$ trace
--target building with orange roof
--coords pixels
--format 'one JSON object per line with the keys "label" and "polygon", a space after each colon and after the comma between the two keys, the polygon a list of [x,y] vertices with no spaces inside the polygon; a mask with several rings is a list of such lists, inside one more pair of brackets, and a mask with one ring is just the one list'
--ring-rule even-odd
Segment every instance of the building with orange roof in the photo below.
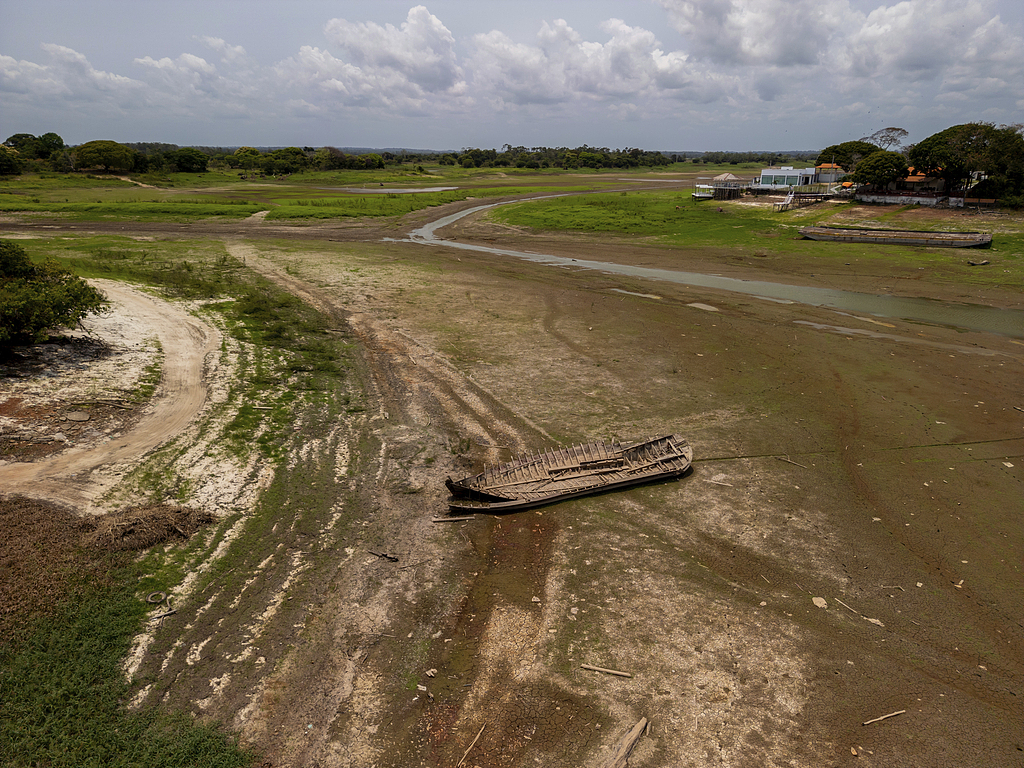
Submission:
{"label": "building with orange roof", "polygon": [[839,180],[848,173],[840,166],[834,163],[823,163],[815,167],[817,181],[820,183],[835,183]]}

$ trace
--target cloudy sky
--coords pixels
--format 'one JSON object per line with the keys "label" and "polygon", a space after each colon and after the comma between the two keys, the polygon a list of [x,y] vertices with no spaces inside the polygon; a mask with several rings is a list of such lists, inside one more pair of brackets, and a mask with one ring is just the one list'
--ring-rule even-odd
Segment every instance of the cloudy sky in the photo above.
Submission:
{"label": "cloudy sky", "polygon": [[58,132],[70,145],[96,139],[222,146],[346,146],[431,148],[586,145],[671,150],[765,150],[816,149],[892,126],[906,128],[911,143],[960,122],[1024,123],[1024,4],[1019,0],[428,0],[422,4],[385,0],[39,0],[5,3],[0,24],[0,140],[15,133]]}

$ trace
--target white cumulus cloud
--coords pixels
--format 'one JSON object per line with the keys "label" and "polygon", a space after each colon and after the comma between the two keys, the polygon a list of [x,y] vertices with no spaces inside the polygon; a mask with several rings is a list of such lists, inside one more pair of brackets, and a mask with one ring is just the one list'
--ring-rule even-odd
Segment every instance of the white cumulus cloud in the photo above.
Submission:
{"label": "white cumulus cloud", "polygon": [[625,1],[585,35],[563,18],[537,19],[534,34],[516,34],[499,20],[459,38],[424,5],[412,5],[398,26],[369,19],[379,6],[348,3],[345,8],[364,8],[363,17],[326,19],[319,39],[299,40],[269,61],[251,52],[264,49],[204,33],[200,18],[193,39],[202,49],[165,57],[134,50],[121,73],[104,70],[70,47],[44,42],[38,62],[0,53],[0,121],[49,120],[72,109],[98,126],[115,114],[119,130],[130,124],[129,115],[148,125],[190,125],[242,118],[280,127],[278,134],[307,126],[360,125],[397,131],[407,117],[456,146],[473,142],[477,125],[516,126],[541,134],[550,123],[587,141],[594,130],[619,133],[633,145],[689,143],[644,137],[646,125],[660,124],[663,138],[677,125],[703,129],[718,142],[745,134],[747,146],[789,144],[786,131],[805,137],[791,146],[831,142],[855,131],[864,136],[882,125],[928,126],[935,130],[968,121],[1018,122],[1024,103],[1024,33],[1019,19],[1005,20],[996,10],[1015,8],[997,0],[652,0],[665,13],[665,24],[652,28],[629,21],[633,6]]}

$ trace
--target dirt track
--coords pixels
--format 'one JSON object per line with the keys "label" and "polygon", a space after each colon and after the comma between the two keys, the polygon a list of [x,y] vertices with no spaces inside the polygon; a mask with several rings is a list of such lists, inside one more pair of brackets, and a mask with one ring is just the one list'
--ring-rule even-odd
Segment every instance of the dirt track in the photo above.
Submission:
{"label": "dirt track", "polygon": [[87,511],[94,500],[119,479],[117,474],[91,474],[96,468],[130,464],[182,430],[205,404],[207,390],[204,375],[205,358],[216,346],[220,338],[217,331],[175,305],[114,281],[97,281],[96,285],[113,304],[126,321],[142,327],[158,339],[164,352],[161,383],[149,410],[125,433],[96,445],[87,445],[70,449],[51,457],[30,463],[9,463],[0,467],[0,483],[8,493],[19,493]]}
{"label": "dirt track", "polygon": [[205,405],[207,388],[203,373],[206,355],[215,349],[220,336],[216,331],[175,305],[112,281],[97,281],[96,285],[130,323],[137,324],[158,338],[164,351],[162,381],[151,408],[128,432],[96,445],[84,445],[36,462],[0,465],[0,482],[7,493],[19,493],[87,511],[92,501],[118,480],[117,475],[92,475],[93,469],[132,463],[180,431]]}
{"label": "dirt track", "polygon": [[[246,226],[224,236],[229,252],[350,326],[363,350],[371,403],[366,428],[382,447],[349,486],[365,509],[366,535],[325,546],[316,565],[293,554],[286,586],[304,602],[302,610],[274,602],[276,592],[196,595],[197,615],[140,655],[140,670],[155,677],[168,702],[219,717],[236,727],[276,765],[454,765],[483,726],[467,765],[590,765],[642,716],[652,719],[652,731],[637,747],[630,765],[1020,765],[1024,742],[1019,710],[1022,692],[1022,490],[1021,347],[1008,338],[765,302],[741,296],[517,263],[435,247],[377,242],[388,231],[302,230],[308,248],[282,247]],[[680,432],[696,447],[695,473],[685,480],[494,521],[432,527],[428,519],[443,510],[442,478],[553,440],[645,436],[665,430]],[[920,294],[949,298],[955,288],[897,275],[827,274],[812,260],[744,263],[705,253],[671,253],[592,238],[531,237],[468,220],[447,235],[507,242],[545,252],[726,270],[731,274],[836,283],[864,289],[888,281]],[[397,568],[364,553],[375,540],[404,558]],[[581,662],[630,671],[628,680],[580,671]],[[1012,307],[1021,297],[990,290],[985,299]],[[234,625],[254,636],[251,653],[236,644]],[[243,623],[280,605],[259,629]],[[861,723],[899,709],[905,714],[868,726]]]}

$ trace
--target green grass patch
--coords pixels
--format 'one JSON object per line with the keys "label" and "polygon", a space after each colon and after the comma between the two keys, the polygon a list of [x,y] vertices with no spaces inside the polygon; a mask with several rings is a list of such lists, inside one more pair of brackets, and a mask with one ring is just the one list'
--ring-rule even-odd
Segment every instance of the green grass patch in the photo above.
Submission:
{"label": "green grass patch", "polygon": [[352,194],[325,197],[282,200],[268,214],[267,219],[321,219],[355,217],[378,217],[395,216],[464,199],[468,194],[458,191],[449,192]]}
{"label": "green grass patch", "polygon": [[138,565],[120,563],[101,582],[86,586],[17,639],[0,647],[0,762],[6,766],[48,766],[52,768],[90,766],[144,766],[156,768],[200,765],[225,768],[250,765],[254,759],[214,726],[196,725],[188,715],[162,713],[154,709],[130,713],[123,706],[129,690],[120,665],[142,623],[147,606],[138,590],[142,571]]}
{"label": "green grass patch", "polygon": [[[267,219],[323,219],[353,217],[377,217],[400,216],[415,211],[473,198],[486,198],[529,194],[539,192],[535,188],[514,186],[468,188],[439,192],[408,192],[358,193],[339,191],[335,194],[318,197],[303,197],[297,192],[290,192],[286,195],[278,194],[272,198],[275,205],[268,214]],[[544,189],[544,193],[562,193],[590,189],[579,185],[564,188]]]}
{"label": "green grass patch", "polygon": [[[688,194],[676,192],[620,192],[563,197],[500,206],[489,213],[490,217],[502,223],[545,231],[584,232],[647,239],[648,244],[683,249],[728,249],[736,255],[813,257],[849,263],[853,260],[878,262],[879,268],[889,270],[895,265],[924,269],[929,277],[1012,289],[1024,287],[1024,217],[1008,217],[1000,222],[991,249],[974,252],[977,259],[999,260],[999,269],[967,267],[965,250],[890,245],[834,243],[805,240],[798,234],[801,227],[827,223],[850,210],[852,205],[831,205],[776,214],[770,208],[711,202],[694,203]],[[863,225],[944,231],[983,229],[968,217],[951,216],[922,221],[915,207],[867,209]],[[842,226],[855,226],[861,222],[843,218]]]}
{"label": "green grass patch", "polygon": [[[280,220],[309,220],[343,218],[400,216],[414,211],[470,198],[591,190],[616,181],[613,177],[593,176],[595,181],[582,184],[561,172],[568,184],[552,186],[552,174],[521,173],[515,168],[497,174],[493,169],[448,169],[437,175],[398,170],[296,173],[286,179],[242,179],[239,172],[212,172],[204,174],[168,174],[157,177],[139,177],[146,187],[112,177],[51,174],[28,175],[0,182],[0,212],[35,215],[52,214],[66,220],[187,221],[209,218],[244,218],[260,211],[270,210],[268,218]],[[456,190],[419,192],[414,190],[458,185]],[[398,193],[380,189],[384,186],[411,190]],[[538,178],[544,181],[541,190],[528,183]]]}
{"label": "green grass patch", "polygon": [[117,220],[134,221],[188,221],[207,218],[244,218],[267,208],[263,205],[241,201],[210,203],[168,200],[160,202],[145,202],[134,201],[77,203],[73,202],[59,203],[16,199],[11,195],[0,195],[0,212],[13,213],[46,213],[59,214],[65,219],[83,221]]}
{"label": "green grass patch", "polygon": [[506,224],[529,227],[538,230],[592,232],[659,238],[668,243],[678,240],[695,245],[714,245],[718,246],[747,245],[766,235],[778,236],[789,231],[783,218],[772,219],[758,210],[732,207],[726,212],[718,212],[718,206],[694,203],[688,194],[675,193],[619,192],[563,197],[503,206],[494,210],[490,216]]}

